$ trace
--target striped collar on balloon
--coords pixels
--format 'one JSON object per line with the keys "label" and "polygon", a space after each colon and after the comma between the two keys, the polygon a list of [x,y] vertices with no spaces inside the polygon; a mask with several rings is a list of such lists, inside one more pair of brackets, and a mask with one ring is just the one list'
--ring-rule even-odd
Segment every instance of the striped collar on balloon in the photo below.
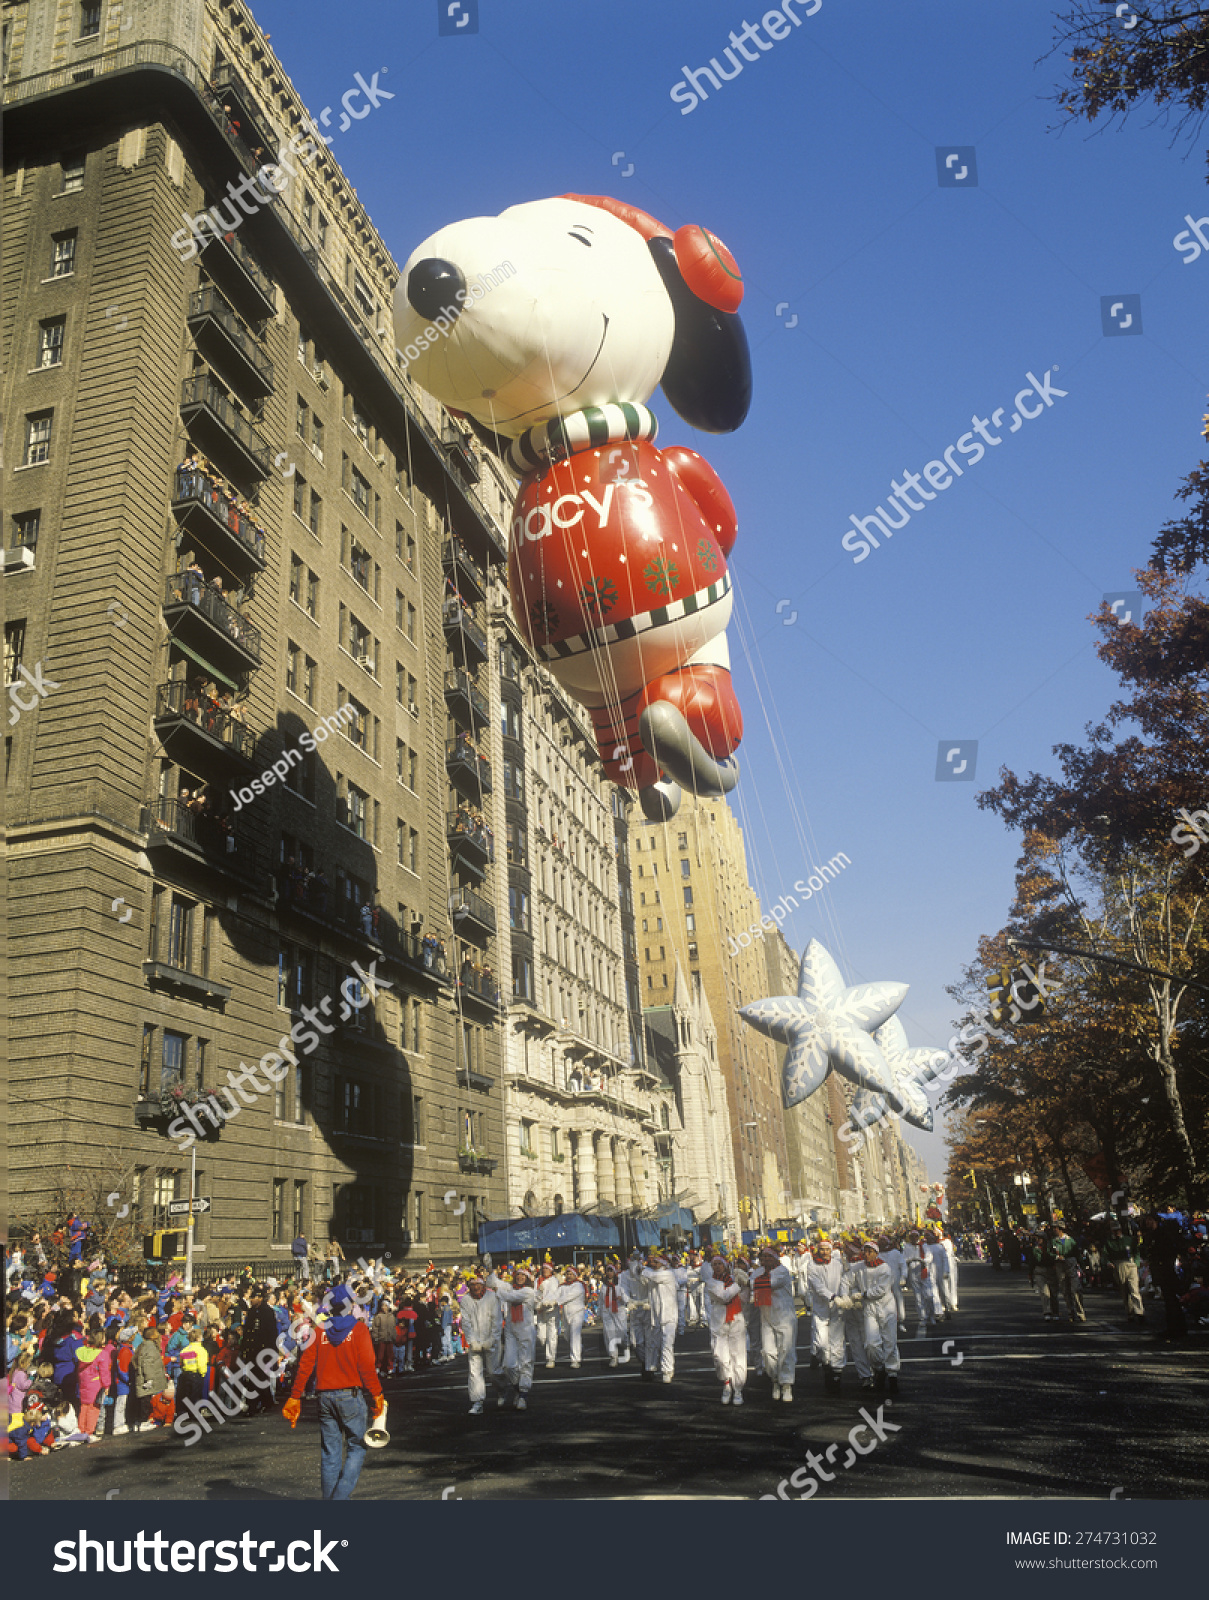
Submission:
{"label": "striped collar on balloon", "polygon": [[523,475],[583,450],[626,441],[654,440],[658,430],[657,418],[644,404],[624,402],[590,407],[567,415],[555,417],[532,428],[511,443],[508,454],[510,465]]}

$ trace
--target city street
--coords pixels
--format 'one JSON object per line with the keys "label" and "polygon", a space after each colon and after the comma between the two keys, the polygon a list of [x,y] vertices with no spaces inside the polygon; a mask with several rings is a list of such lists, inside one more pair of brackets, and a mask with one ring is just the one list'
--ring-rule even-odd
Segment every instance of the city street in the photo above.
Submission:
{"label": "city street", "polygon": [[[678,1343],[674,1383],[643,1383],[634,1364],[611,1371],[602,1364],[598,1330],[586,1332],[584,1367],[572,1373],[562,1345],[557,1370],[538,1369],[526,1414],[498,1410],[491,1396],[482,1417],[468,1416],[464,1362],[388,1382],[390,1445],[368,1456],[356,1500],[759,1498],[800,1467],[799,1486],[813,1473],[805,1452],[816,1451],[835,1481],[819,1481],[814,1500],[898,1498],[1204,1498],[1209,1488],[1203,1433],[1209,1330],[1197,1328],[1175,1345],[1156,1340],[1162,1309],[1148,1301],[1149,1332],[1124,1332],[1115,1293],[1090,1291],[1086,1326],[1045,1324],[1026,1274],[961,1263],[959,1315],[934,1340],[904,1340],[900,1395],[882,1410],[884,1442],[868,1431],[858,1436],[867,1454],[850,1452],[846,1435],[885,1399],[861,1393],[850,1366],[839,1397],[824,1397],[820,1374],[809,1371],[803,1321],[799,1320],[799,1370],[793,1405],[772,1404],[767,1379],[752,1373],[743,1410],[721,1407],[703,1330],[690,1330]],[[289,1500],[318,1497],[318,1434],[313,1400],[292,1432],[279,1416],[227,1423],[193,1446],[159,1433],[66,1450],[10,1469],[12,1499]]]}

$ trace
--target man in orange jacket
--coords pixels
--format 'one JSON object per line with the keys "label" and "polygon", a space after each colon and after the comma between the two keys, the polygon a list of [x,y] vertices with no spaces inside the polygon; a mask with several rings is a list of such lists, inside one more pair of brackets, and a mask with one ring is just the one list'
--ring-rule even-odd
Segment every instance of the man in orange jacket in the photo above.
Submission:
{"label": "man in orange jacket", "polygon": [[294,1427],[300,1414],[300,1400],[312,1372],[316,1377],[321,1433],[321,1492],[324,1500],[350,1499],[364,1462],[366,1448],[364,1436],[369,1419],[365,1390],[372,1397],[374,1418],[382,1413],[385,1402],[375,1364],[373,1345],[367,1324],[352,1314],[353,1296],[347,1287],[341,1284],[328,1296],[329,1316],[305,1347],[283,1415]]}

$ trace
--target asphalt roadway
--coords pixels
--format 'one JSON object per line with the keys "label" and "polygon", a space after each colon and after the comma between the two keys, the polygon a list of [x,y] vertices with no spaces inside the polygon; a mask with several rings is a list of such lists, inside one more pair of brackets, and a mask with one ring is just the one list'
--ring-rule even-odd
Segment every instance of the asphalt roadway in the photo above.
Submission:
{"label": "asphalt roadway", "polygon": [[[1204,1449],[1209,1330],[1197,1328],[1176,1344],[1155,1340],[1162,1308],[1148,1302],[1150,1332],[1125,1331],[1118,1297],[1104,1290],[1088,1294],[1086,1325],[1046,1324],[1026,1275],[961,1263],[959,1314],[932,1339],[904,1339],[900,1393],[893,1403],[862,1393],[849,1367],[840,1396],[825,1397],[820,1373],[809,1371],[804,1319],[799,1319],[799,1367],[792,1405],[772,1402],[768,1379],[751,1372],[743,1409],[722,1406],[704,1331],[691,1329],[678,1342],[674,1382],[642,1383],[634,1363],[611,1371],[602,1359],[600,1331],[586,1330],[584,1366],[572,1372],[562,1344],[556,1370],[538,1369],[526,1413],[498,1409],[490,1394],[482,1416],[469,1416],[464,1361],[388,1381],[390,1445],[368,1454],[355,1500],[748,1499],[772,1493],[801,1467],[795,1498],[812,1474],[805,1452],[815,1451],[833,1480],[817,1477],[812,1499],[1126,1498],[1195,1499],[1209,1495],[1209,1460]],[[56,1452],[9,1468],[11,1500],[317,1500],[319,1444],[315,1402],[309,1400],[294,1431],[278,1415],[227,1423],[192,1446],[162,1430]],[[880,1402],[884,1439],[862,1432],[863,1455],[849,1449],[848,1436],[866,1410],[876,1421]]]}

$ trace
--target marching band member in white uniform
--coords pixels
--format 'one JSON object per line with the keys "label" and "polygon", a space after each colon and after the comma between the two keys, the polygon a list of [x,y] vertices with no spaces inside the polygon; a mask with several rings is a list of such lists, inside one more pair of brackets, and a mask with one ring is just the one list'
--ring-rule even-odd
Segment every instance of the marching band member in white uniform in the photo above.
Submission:
{"label": "marching band member in white uniform", "polygon": [[620,1289],[624,1290],[629,1309],[629,1338],[645,1381],[647,1377],[645,1354],[650,1325],[648,1296],[641,1257],[636,1251],[630,1256],[626,1270],[619,1274],[618,1283]]}
{"label": "marching band member in white uniform", "polygon": [[864,1263],[856,1267],[852,1275],[854,1292],[859,1295],[863,1307],[865,1348],[873,1373],[873,1387],[877,1390],[885,1389],[888,1383],[891,1394],[897,1393],[900,1359],[897,1344],[897,1313],[893,1292],[894,1273],[889,1264],[884,1261],[875,1245],[867,1243],[863,1251]]}
{"label": "marching band member in white uniform", "polygon": [[647,1330],[646,1369],[652,1376],[660,1370],[664,1383],[671,1383],[674,1374],[675,1342],[678,1313],[675,1277],[667,1258],[660,1254],[649,1256],[643,1276],[648,1298],[650,1322]]}
{"label": "marching band member in white uniform", "polygon": [[467,1348],[469,1368],[468,1383],[471,1414],[481,1414],[486,1394],[486,1379],[499,1385],[502,1335],[501,1307],[497,1293],[488,1289],[483,1278],[477,1277],[470,1281],[467,1294],[461,1304],[461,1325]]}
{"label": "marching band member in white uniform", "polygon": [[792,1402],[792,1387],[796,1370],[796,1343],[797,1325],[793,1299],[792,1276],[773,1247],[764,1247],[759,1256],[761,1271],[752,1281],[752,1301],[761,1308],[761,1349],[764,1368],[773,1385],[772,1399]]}
{"label": "marching band member in white uniform", "polygon": [[811,1308],[823,1363],[825,1386],[827,1393],[839,1393],[844,1360],[844,1334],[842,1310],[833,1303],[839,1294],[844,1273],[843,1257],[834,1255],[829,1240],[821,1240],[814,1248],[812,1265],[808,1270],[807,1280]]}
{"label": "marching band member in white uniform", "polygon": [[600,1304],[603,1336],[610,1367],[616,1367],[621,1362],[628,1362],[630,1358],[628,1323],[629,1299],[628,1291],[620,1282],[616,1268],[611,1265],[605,1268],[600,1293]]}
{"label": "marching band member in white uniform", "polygon": [[723,1383],[722,1404],[742,1405],[747,1366],[746,1328],[744,1310],[749,1296],[746,1286],[746,1275],[740,1274],[744,1282],[733,1279],[726,1261],[720,1256],[714,1256],[710,1266],[710,1275],[703,1280],[706,1312],[716,1373]]}
{"label": "marching band member in white uniform", "polygon": [[844,1334],[862,1389],[873,1389],[872,1369],[866,1352],[864,1310],[854,1276],[863,1262],[861,1248],[855,1245],[849,1245],[846,1252],[847,1260],[837,1303],[842,1308]]}
{"label": "marching band member in white uniform", "polygon": [[586,1297],[584,1287],[575,1268],[569,1266],[564,1273],[564,1279],[559,1291],[559,1300],[567,1332],[571,1368],[580,1368],[582,1359],[582,1330],[586,1308]]}
{"label": "marching band member in white uniform", "polygon": [[558,1316],[560,1288],[554,1269],[548,1262],[540,1268],[535,1293],[534,1312],[539,1350],[544,1350],[547,1370],[555,1367],[559,1333]]}
{"label": "marching band member in white uniform", "polygon": [[488,1290],[493,1290],[504,1310],[504,1332],[501,1371],[505,1386],[497,1403],[502,1407],[512,1398],[515,1409],[526,1410],[526,1397],[532,1385],[534,1361],[535,1329],[533,1310],[535,1295],[528,1272],[519,1266],[513,1273],[511,1286],[504,1284],[494,1272],[487,1281]]}

